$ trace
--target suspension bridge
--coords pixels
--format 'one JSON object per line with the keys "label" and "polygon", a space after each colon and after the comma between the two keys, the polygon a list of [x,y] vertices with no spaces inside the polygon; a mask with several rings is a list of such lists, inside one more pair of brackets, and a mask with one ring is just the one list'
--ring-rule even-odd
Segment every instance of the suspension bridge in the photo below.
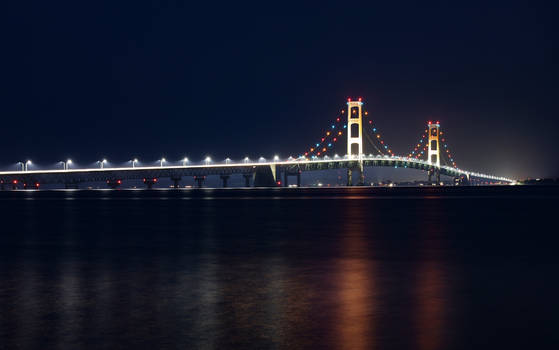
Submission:
{"label": "suspension bridge", "polygon": [[[270,160],[262,158],[255,160],[246,159],[236,162],[229,159],[217,164],[207,157],[201,164],[193,164],[185,158],[180,165],[166,165],[165,159],[161,159],[158,166],[136,166],[137,160],[130,161],[130,166],[122,167],[107,167],[105,160],[97,162],[98,166],[93,168],[72,168],[70,159],[62,163],[63,169],[30,170],[31,161],[19,162],[20,170],[0,172],[0,189],[39,189],[42,184],[56,184],[69,188],[77,188],[84,183],[103,182],[110,188],[118,188],[124,181],[141,179],[148,188],[152,187],[162,178],[169,178],[175,188],[179,188],[182,178],[193,177],[198,187],[203,187],[207,176],[219,176],[223,187],[227,187],[231,176],[242,176],[246,187],[267,187],[288,186],[291,178],[295,177],[294,184],[301,187],[301,176],[302,172],[333,169],[347,169],[347,186],[352,186],[355,172],[357,179],[356,185],[365,185],[364,170],[370,167],[387,167],[417,169],[425,172],[427,176],[427,184],[441,185],[441,175],[453,178],[456,184],[466,185],[483,183],[488,184],[513,184],[516,180],[462,169],[456,165],[440,123],[429,121],[417,143],[405,155],[396,155],[363,109],[363,102],[361,98],[356,100],[348,99],[346,108],[341,111],[317,142],[300,154],[282,160],[277,156]],[[343,148],[344,156],[339,156],[335,151]],[[366,146],[370,149],[369,153],[364,152]]]}

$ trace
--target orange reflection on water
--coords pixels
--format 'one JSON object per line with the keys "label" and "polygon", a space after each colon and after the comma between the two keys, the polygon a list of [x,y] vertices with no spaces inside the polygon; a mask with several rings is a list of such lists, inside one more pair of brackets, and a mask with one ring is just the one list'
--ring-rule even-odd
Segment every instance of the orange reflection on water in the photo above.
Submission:
{"label": "orange reflection on water", "polygon": [[430,201],[429,206],[429,215],[423,219],[425,229],[421,231],[422,237],[420,249],[422,262],[417,266],[417,283],[415,293],[417,305],[415,318],[417,333],[417,348],[426,350],[441,349],[445,348],[444,343],[444,336],[447,325],[445,309],[448,303],[448,295],[447,290],[449,281],[445,274],[446,267],[438,252],[443,251],[444,236],[446,228],[446,218],[439,216],[441,201]]}
{"label": "orange reflection on water", "polygon": [[371,282],[367,277],[368,273],[368,267],[366,262],[361,259],[342,259],[339,270],[341,279],[339,285],[340,310],[337,329],[339,336],[340,348],[357,349],[372,349],[371,328],[372,328],[371,315],[374,311],[370,288]]}
{"label": "orange reflection on water", "polygon": [[421,265],[419,268],[419,280],[416,292],[418,303],[416,318],[417,326],[418,330],[417,335],[417,345],[419,349],[429,350],[442,348],[442,339],[444,330],[445,302],[445,293],[442,272],[436,262],[430,262]]}
{"label": "orange reflection on water", "polygon": [[337,284],[339,311],[337,318],[336,332],[339,348],[348,349],[374,349],[374,341],[375,285],[373,280],[374,268],[370,259],[367,243],[364,237],[367,233],[368,228],[363,220],[366,216],[357,204],[348,207],[346,224],[342,233],[341,247],[342,257],[337,267],[338,280]]}

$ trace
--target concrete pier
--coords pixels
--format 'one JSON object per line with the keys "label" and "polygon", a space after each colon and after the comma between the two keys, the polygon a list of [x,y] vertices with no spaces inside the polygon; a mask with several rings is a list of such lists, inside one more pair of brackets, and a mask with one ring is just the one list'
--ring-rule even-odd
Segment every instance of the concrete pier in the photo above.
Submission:
{"label": "concrete pier", "polygon": [[202,188],[205,180],[206,178],[206,176],[194,176],[194,179],[197,184],[198,189],[199,188]]}
{"label": "concrete pier", "polygon": [[223,174],[221,175],[220,176],[221,181],[222,179],[222,184],[224,188],[228,187],[228,181],[230,177],[230,175],[228,174]]}
{"label": "concrete pier", "polygon": [[173,188],[180,188],[180,184],[179,184],[181,180],[181,177],[179,176],[174,176],[170,178],[173,183]]}
{"label": "concrete pier", "polygon": [[249,174],[243,174],[243,176],[245,180],[245,187],[251,187],[251,179],[253,178],[253,174],[251,173],[247,173]]}

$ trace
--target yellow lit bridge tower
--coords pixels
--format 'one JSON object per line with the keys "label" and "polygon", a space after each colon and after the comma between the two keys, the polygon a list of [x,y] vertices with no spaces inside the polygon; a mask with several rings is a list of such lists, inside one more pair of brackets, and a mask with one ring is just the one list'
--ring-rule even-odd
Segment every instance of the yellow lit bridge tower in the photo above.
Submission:
{"label": "yellow lit bridge tower", "polygon": [[439,140],[440,130],[440,126],[439,122],[433,123],[430,120],[428,123],[428,156],[427,160],[432,166],[428,172],[428,181],[431,182],[432,180],[432,176],[435,175],[438,184],[440,181],[440,145]]}
{"label": "yellow lit bridge tower", "polygon": [[[363,159],[362,161],[363,153],[362,128],[362,107],[363,103],[361,97],[357,101],[353,101],[349,98],[347,103],[348,107],[347,134],[347,154],[349,159],[358,159],[359,185],[363,185],[364,181],[363,164]],[[352,168],[350,167],[347,174],[347,185],[352,186]]]}

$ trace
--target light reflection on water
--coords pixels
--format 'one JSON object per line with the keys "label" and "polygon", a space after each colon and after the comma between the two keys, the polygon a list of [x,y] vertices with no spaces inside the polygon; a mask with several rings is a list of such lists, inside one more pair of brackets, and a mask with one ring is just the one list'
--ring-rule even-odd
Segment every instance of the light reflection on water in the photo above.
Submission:
{"label": "light reflection on water", "polygon": [[[537,339],[545,345],[554,344],[552,321],[559,310],[555,297],[559,289],[555,274],[558,265],[552,239],[543,234],[535,241],[526,240],[527,229],[537,233],[552,222],[551,207],[540,199],[484,197],[425,199],[418,196],[366,200],[369,194],[352,189],[350,195],[334,194],[335,200],[313,199],[313,195],[302,191],[303,201],[291,196],[288,201],[262,197],[251,197],[245,192],[221,198],[216,190],[210,198],[188,200],[165,191],[144,195],[153,200],[141,200],[145,192],[135,191],[128,196],[105,191],[98,195],[80,191],[27,194],[20,198],[2,198],[2,212],[12,219],[5,220],[0,270],[0,348],[209,348],[262,348],[425,349],[515,347]],[[512,328],[524,331],[514,339],[506,336]],[[523,309],[521,318],[510,310]],[[42,200],[24,200],[35,196]]]}
{"label": "light reflection on water", "polygon": [[[365,214],[363,206],[349,206],[344,208],[344,218],[343,229],[341,233],[341,256],[337,273],[339,281],[337,285],[339,305],[338,326],[333,332],[339,335],[338,348],[363,349],[375,349],[374,343],[379,299],[375,291],[375,262],[369,256],[369,248],[363,234],[369,230],[374,231],[375,227],[369,228],[363,220]],[[375,249],[374,244],[370,248]]]}
{"label": "light reflection on water", "polygon": [[445,295],[445,281],[442,275],[441,267],[431,261],[425,263],[421,263],[418,269],[418,284],[415,293],[417,300],[417,305],[416,320],[418,329],[417,334],[417,349],[440,349],[444,339],[445,328],[452,328],[451,324],[445,322],[445,304],[447,304],[447,295]]}

